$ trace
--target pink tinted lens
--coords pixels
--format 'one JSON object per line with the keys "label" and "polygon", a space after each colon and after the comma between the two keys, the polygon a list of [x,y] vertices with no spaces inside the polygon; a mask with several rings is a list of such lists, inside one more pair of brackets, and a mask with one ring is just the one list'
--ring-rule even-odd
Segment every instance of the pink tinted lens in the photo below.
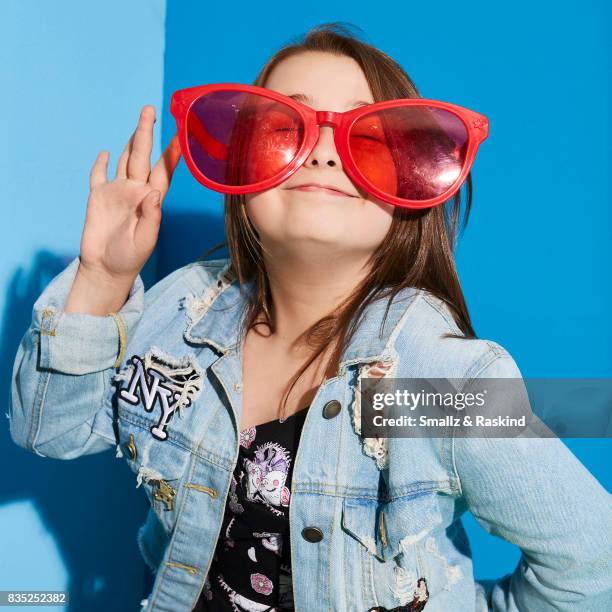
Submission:
{"label": "pink tinted lens", "polygon": [[410,200],[427,200],[443,194],[456,182],[465,163],[468,140],[468,132],[462,120],[452,112],[430,106],[406,106],[382,110],[363,116],[351,128],[349,138],[351,154],[357,167],[367,180],[386,194]]}
{"label": "pink tinted lens", "polygon": [[289,106],[261,95],[231,90],[221,90],[202,96],[193,103],[187,115],[188,147],[192,158],[199,171],[209,179],[226,186],[242,186],[253,185],[272,178],[288,166],[295,157],[302,143],[304,135],[303,123],[299,114]]}

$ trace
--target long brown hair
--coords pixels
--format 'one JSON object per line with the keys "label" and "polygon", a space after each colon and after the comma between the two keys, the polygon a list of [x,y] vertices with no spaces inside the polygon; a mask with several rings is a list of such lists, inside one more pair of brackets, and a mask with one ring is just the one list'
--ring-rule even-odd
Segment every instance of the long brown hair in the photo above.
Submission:
{"label": "long brown hair", "polygon": [[[446,336],[467,339],[476,338],[455,267],[454,251],[458,235],[465,229],[472,201],[472,182],[469,174],[463,188],[466,198],[463,226],[459,228],[461,191],[442,205],[418,211],[395,207],[391,225],[386,236],[369,260],[370,272],[338,309],[318,321],[299,336],[295,343],[305,342],[313,350],[312,355],[293,378],[284,395],[281,410],[283,415],[289,394],[298,380],[311,364],[330,347],[330,338],[336,339],[327,370],[333,376],[365,308],[374,300],[389,297],[385,318],[394,296],[405,287],[416,287],[429,291],[448,305],[461,334],[446,334]],[[378,49],[358,39],[342,24],[334,22],[320,25],[309,30],[301,40],[283,47],[265,64],[253,84],[264,87],[270,72],[284,59],[306,51],[316,51],[351,57],[359,64],[371,89],[375,101],[421,97],[414,83],[398,63]],[[247,216],[244,195],[226,195],[224,219],[227,241],[208,250],[199,259],[224,246],[228,247],[231,263],[230,273],[239,279],[240,286],[249,279],[254,280],[253,291],[248,298],[242,324],[242,334],[262,323],[273,335],[276,327],[269,282],[257,233]]]}

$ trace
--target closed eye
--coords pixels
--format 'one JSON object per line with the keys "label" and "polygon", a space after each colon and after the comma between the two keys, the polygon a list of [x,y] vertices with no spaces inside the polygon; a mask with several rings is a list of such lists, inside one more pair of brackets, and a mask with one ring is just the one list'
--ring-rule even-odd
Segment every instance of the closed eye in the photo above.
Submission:
{"label": "closed eye", "polygon": [[364,134],[354,134],[350,136],[352,137],[350,138],[358,138],[372,141],[377,142],[383,144],[384,142],[381,138],[368,135]]}

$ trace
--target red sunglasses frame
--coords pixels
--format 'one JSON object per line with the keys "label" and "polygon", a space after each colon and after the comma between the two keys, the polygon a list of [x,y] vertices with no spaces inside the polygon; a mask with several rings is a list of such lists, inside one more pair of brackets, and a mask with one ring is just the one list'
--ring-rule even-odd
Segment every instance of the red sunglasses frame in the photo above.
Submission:
{"label": "red sunglasses frame", "polygon": [[[466,108],[451,103],[422,98],[399,99],[383,101],[361,106],[344,112],[319,111],[277,92],[257,86],[234,83],[217,83],[186,88],[175,91],[171,96],[170,111],[176,121],[181,152],[192,175],[207,188],[226,194],[241,194],[259,192],[276,186],[288,178],[304,164],[319,138],[319,125],[331,125],[334,129],[334,142],[343,167],[349,177],[366,192],[383,201],[398,206],[413,209],[426,209],[445,202],[457,192],[465,180],[473,164],[478,147],[488,136],[489,122],[486,116]],[[354,123],[363,116],[381,110],[405,106],[426,106],[442,109],[455,115],[465,125],[468,137],[465,161],[460,174],[453,184],[441,195],[425,200],[409,200],[384,193],[368,180],[357,167],[351,154],[349,143],[349,132]],[[294,159],[278,174],[266,180],[246,186],[229,186],[210,180],[199,171],[188,148],[187,119],[190,108],[199,97],[221,90],[229,90],[257,94],[287,105],[299,114],[304,124],[304,139]],[[224,144],[213,142],[223,155]]]}

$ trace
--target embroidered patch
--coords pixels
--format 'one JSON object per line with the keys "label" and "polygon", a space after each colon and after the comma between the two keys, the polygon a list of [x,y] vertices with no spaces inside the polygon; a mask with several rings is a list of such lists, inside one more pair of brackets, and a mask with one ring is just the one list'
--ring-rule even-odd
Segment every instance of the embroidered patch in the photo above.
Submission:
{"label": "embroidered patch", "polygon": [[122,399],[133,405],[142,404],[146,412],[152,412],[157,402],[162,410],[157,424],[151,427],[151,434],[160,441],[168,438],[167,427],[175,412],[182,416],[180,409],[191,406],[202,390],[203,384],[203,372],[194,355],[187,355],[179,359],[172,357],[153,345],[142,358],[136,354],[132,356],[126,370],[117,375],[115,379],[125,379],[130,376],[127,388],[121,389],[119,394]]}

